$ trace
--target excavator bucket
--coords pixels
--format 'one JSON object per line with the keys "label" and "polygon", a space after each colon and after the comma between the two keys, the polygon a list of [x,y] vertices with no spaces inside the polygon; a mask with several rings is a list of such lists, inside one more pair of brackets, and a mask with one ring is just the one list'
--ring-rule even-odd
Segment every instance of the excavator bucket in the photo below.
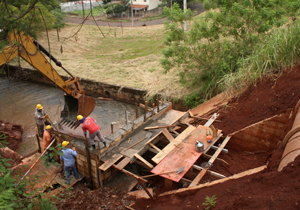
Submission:
{"label": "excavator bucket", "polygon": [[62,119],[60,123],[66,126],[76,129],[79,125],[78,121],[76,119],[77,115],[83,115],[81,116],[86,117],[91,114],[95,107],[95,102],[94,98],[82,94],[78,99],[71,96],[69,96],[65,94],[64,96],[65,100],[65,103],[63,111],[61,113],[61,117]]}

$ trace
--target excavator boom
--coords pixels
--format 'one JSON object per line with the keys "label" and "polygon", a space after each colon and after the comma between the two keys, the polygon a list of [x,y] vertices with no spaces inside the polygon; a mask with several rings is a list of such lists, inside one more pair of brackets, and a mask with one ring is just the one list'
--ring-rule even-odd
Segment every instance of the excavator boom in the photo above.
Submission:
{"label": "excavator boom", "polygon": [[[84,92],[81,88],[79,82],[79,78],[75,77],[60,64],[62,63],[57,60],[42,46],[35,40],[31,37],[23,34],[9,33],[9,39],[10,45],[5,47],[0,55],[0,65],[1,65],[11,60],[18,55],[50,80],[65,92],[65,104],[64,109],[61,113],[61,117],[73,122],[72,125],[78,124],[76,121],[76,116],[80,114],[85,117],[91,114],[94,109],[95,105],[95,101],[92,97],[86,96]],[[70,79],[65,81],[58,73],[53,67],[50,62],[46,59],[43,53],[49,57],[56,65],[62,68],[70,75]]]}

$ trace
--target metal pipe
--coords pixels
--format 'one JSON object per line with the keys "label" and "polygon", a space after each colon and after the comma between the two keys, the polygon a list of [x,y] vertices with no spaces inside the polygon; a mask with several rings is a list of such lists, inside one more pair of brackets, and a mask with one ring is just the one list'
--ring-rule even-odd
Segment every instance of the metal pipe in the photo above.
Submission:
{"label": "metal pipe", "polygon": [[299,100],[295,108],[296,114],[292,128],[287,134],[284,139],[282,143],[286,144],[285,149],[282,156],[281,160],[278,167],[278,171],[280,171],[286,166],[290,163],[294,161],[296,157],[300,155],[300,113],[299,115],[300,110],[299,105],[300,105],[300,101]]}
{"label": "metal pipe", "polygon": [[[216,146],[211,146],[212,149],[217,150],[220,148]],[[228,150],[226,149],[222,149],[222,152],[227,153],[228,153]]]}

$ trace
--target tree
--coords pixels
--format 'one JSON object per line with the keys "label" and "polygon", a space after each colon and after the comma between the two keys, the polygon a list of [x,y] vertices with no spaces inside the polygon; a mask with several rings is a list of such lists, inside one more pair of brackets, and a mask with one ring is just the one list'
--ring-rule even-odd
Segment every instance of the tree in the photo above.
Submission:
{"label": "tree", "polygon": [[6,32],[11,31],[24,31],[25,33],[35,37],[37,33],[45,29],[47,24],[47,28],[50,29],[54,27],[63,27],[62,20],[60,8],[60,4],[58,0],[22,0],[3,0],[0,4],[0,8],[2,13],[0,19],[0,28]]}
{"label": "tree", "polygon": [[278,1],[266,0],[203,0],[204,7],[208,12],[200,18],[195,19],[191,28],[187,33],[184,33],[182,26],[183,21],[193,19],[187,14],[183,14],[178,5],[174,5],[172,12],[168,7],[163,10],[172,23],[164,23],[167,30],[167,39],[165,43],[168,47],[164,52],[164,57],[162,64],[166,71],[175,66],[181,67],[180,80],[184,86],[201,88],[202,98],[209,98],[221,91],[218,88],[218,82],[222,79],[224,75],[237,71],[239,65],[239,61],[249,55],[252,51],[255,45],[261,43],[265,34],[270,32],[271,28],[281,26],[289,20],[288,18],[294,16],[300,5],[299,1],[295,0],[282,0]]}
{"label": "tree", "polygon": [[122,0],[121,3],[115,4],[106,5],[107,10],[107,14],[117,13],[121,13],[127,11],[128,8],[130,4],[129,5],[130,0]]}

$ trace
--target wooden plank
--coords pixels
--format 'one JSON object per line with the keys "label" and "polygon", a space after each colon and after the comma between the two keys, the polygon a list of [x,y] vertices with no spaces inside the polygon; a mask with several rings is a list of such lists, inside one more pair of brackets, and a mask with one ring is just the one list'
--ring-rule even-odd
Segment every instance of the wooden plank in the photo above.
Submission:
{"label": "wooden plank", "polygon": [[164,126],[159,126],[145,127],[144,130],[149,130],[154,129],[165,128],[174,127],[178,125],[166,125]]}
{"label": "wooden plank", "polygon": [[193,187],[186,188],[182,188],[177,190],[166,192],[162,194],[159,195],[159,197],[169,195],[180,195],[182,196],[196,193],[197,192],[202,188],[214,186],[214,185],[223,183],[227,181],[232,180],[238,179],[246,176],[261,172],[267,168],[267,165],[265,165],[263,166],[245,171],[235,175],[211,182],[203,184],[198,185]]}
{"label": "wooden plank", "polygon": [[[225,178],[227,177],[223,175],[209,170],[207,170],[208,173],[216,177],[221,178]],[[205,169],[201,167],[196,165],[193,165],[193,169],[194,168],[200,171]]]}
{"label": "wooden plank", "polygon": [[[227,136],[221,145],[209,161],[209,163],[213,163],[215,159],[216,159],[228,142],[230,140],[231,136]],[[201,171],[189,186],[190,187],[196,186],[200,181],[202,178],[206,173],[208,169],[203,169],[205,170],[201,170]]]}
{"label": "wooden plank", "polygon": [[174,140],[174,138],[171,134],[167,129],[164,129],[162,132],[164,135],[170,142]]}
{"label": "wooden plank", "polygon": [[135,179],[132,181],[131,181],[127,189],[127,192],[130,192],[138,183],[139,182]]}
{"label": "wooden plank", "polygon": [[141,181],[139,178],[138,181],[139,183],[142,187],[152,200],[155,200],[153,196],[148,190],[145,186]]}
{"label": "wooden plank", "polygon": [[148,144],[157,151],[160,152],[161,150],[153,144],[151,143]]}
{"label": "wooden plank", "polygon": [[151,164],[146,160],[138,154],[136,153],[134,156],[138,159],[144,163],[150,168],[152,169],[153,167],[153,165]]}
{"label": "wooden plank", "polygon": [[110,167],[116,162],[124,156],[121,154],[115,154],[111,156],[111,158],[104,162],[99,168],[100,169],[103,171],[105,171]]}
{"label": "wooden plank", "polygon": [[124,150],[125,151],[133,147],[141,142],[147,138],[148,137],[144,137],[144,138],[135,143],[129,147]]}
{"label": "wooden plank", "polygon": [[[136,198],[137,199],[144,198],[148,199],[149,197],[149,195],[143,190],[136,190],[138,191],[128,192],[127,194]],[[151,188],[147,188],[148,192],[153,196],[153,189]]]}
{"label": "wooden plank", "polygon": [[133,158],[135,153],[136,153],[139,151],[135,149],[129,149],[125,151],[123,150],[120,152],[121,154],[129,158]]}
{"label": "wooden plank", "polygon": [[120,170],[124,168],[129,162],[130,164],[131,159],[127,157],[123,157],[125,158],[117,164],[116,167],[119,171]]}
{"label": "wooden plank", "polygon": [[172,190],[173,188],[173,181],[168,179],[165,179],[165,190],[168,191]]}
{"label": "wooden plank", "polygon": [[206,154],[215,143],[221,138],[223,134],[221,132],[210,144],[205,150],[203,153],[204,154]]}
{"label": "wooden plank", "polygon": [[209,127],[211,124],[212,126],[212,124],[219,115],[220,114],[214,113],[212,117],[204,124],[205,127]]}
{"label": "wooden plank", "polygon": [[195,127],[193,126],[189,126],[178,136],[171,142],[160,152],[155,156],[151,160],[158,164],[161,160],[181,142],[194,130],[195,130]]}
{"label": "wooden plank", "polygon": [[[148,181],[144,179],[135,174],[124,169],[119,170],[126,174],[138,180],[139,181],[141,181],[145,183]],[[116,168],[117,169],[115,166],[117,166],[113,164],[112,166]]]}

